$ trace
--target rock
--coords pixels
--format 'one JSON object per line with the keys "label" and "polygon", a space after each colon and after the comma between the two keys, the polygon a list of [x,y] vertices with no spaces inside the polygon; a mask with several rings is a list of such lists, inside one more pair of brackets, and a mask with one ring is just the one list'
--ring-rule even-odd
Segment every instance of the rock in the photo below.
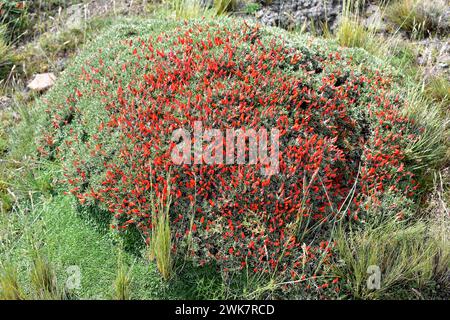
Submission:
{"label": "rock", "polygon": [[8,97],[4,96],[0,96],[0,111],[6,109],[10,107],[12,103],[12,99]]}
{"label": "rock", "polygon": [[321,27],[321,24],[327,24],[330,29],[332,29],[335,21],[341,10],[340,0],[275,0],[268,2],[266,0],[266,4],[256,15],[259,21],[270,26],[276,26],[288,29],[304,26],[306,30],[310,30],[315,27],[317,29]]}
{"label": "rock", "polygon": [[56,78],[56,76],[52,73],[45,73],[43,74],[37,74],[34,78],[27,86],[27,88],[31,89],[31,90],[40,92],[48,89],[54,85]]}

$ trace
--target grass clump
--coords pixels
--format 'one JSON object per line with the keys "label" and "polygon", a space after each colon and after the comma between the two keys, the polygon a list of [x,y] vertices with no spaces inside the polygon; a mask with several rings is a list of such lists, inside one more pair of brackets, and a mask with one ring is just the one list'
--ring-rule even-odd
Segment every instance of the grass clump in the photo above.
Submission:
{"label": "grass clump", "polygon": [[165,280],[169,279],[173,273],[172,244],[172,237],[170,225],[170,211],[172,199],[170,193],[170,184],[168,187],[166,196],[162,195],[155,199],[154,195],[151,196],[152,216],[152,222],[151,235],[149,240],[150,242],[150,260],[156,259],[158,269]]}
{"label": "grass clump", "polygon": [[[450,222],[447,216],[441,215],[430,224],[430,237],[436,245],[438,249],[438,254],[435,258],[435,263],[433,273],[433,277],[436,281],[442,290],[447,299],[449,298],[450,286]],[[448,207],[447,212],[448,214]]]}
{"label": "grass clump", "polygon": [[114,282],[114,299],[117,300],[130,300],[130,284],[131,280],[129,276],[128,271],[124,267],[120,266],[118,270],[117,276]]}
{"label": "grass clump", "polygon": [[361,23],[359,19],[345,16],[340,19],[340,21],[335,35],[338,42],[341,46],[350,47],[354,47],[363,48],[372,53],[376,47],[374,40],[374,34]]}
{"label": "grass clump", "polygon": [[4,24],[7,28],[7,34],[5,33],[7,41],[10,42],[16,39],[21,37],[22,35],[30,25],[29,15],[26,1],[8,0],[2,0],[0,3],[0,24]]}
{"label": "grass clump", "polygon": [[444,0],[400,0],[391,3],[386,9],[386,17],[399,26],[399,28],[409,33],[412,38],[422,38],[431,35],[447,32],[449,29],[450,25],[448,21],[446,21],[445,15],[448,5],[448,3]]}
{"label": "grass clump", "polygon": [[403,111],[406,116],[414,121],[423,125],[423,131],[419,139],[410,142],[406,148],[406,157],[410,163],[414,163],[411,168],[421,181],[423,187],[428,186],[432,183],[430,172],[439,167],[445,160],[445,156],[447,148],[446,141],[446,137],[448,137],[448,120],[445,119],[445,105],[431,100],[424,94],[420,88],[416,85],[411,87],[408,91],[407,96],[407,101]]}
{"label": "grass clump", "polygon": [[116,278],[114,282],[114,294],[113,296],[115,300],[130,300],[131,296],[131,280],[130,273],[128,269],[125,264],[123,257],[123,253],[119,251],[118,263],[117,274]]}
{"label": "grass clump", "polygon": [[11,265],[0,265],[0,300],[21,300],[25,299],[25,295],[19,284],[17,273],[16,269]]}
{"label": "grass clump", "polygon": [[213,6],[215,11],[217,15],[221,15],[232,11],[236,8],[237,4],[237,0],[214,0]]}
{"label": "grass clump", "polygon": [[175,14],[176,18],[187,19],[191,19],[207,17],[210,18],[221,15],[225,14],[232,10],[236,7],[236,0],[213,0],[211,8],[205,3],[199,0],[171,0],[170,4]]}
{"label": "grass clump", "polygon": [[6,26],[0,24],[0,85],[4,82],[6,82],[6,80],[10,73],[12,67],[14,63],[14,56],[12,52],[12,49],[6,40]]}
{"label": "grass clump", "polygon": [[[440,243],[430,238],[430,232],[424,222],[416,222],[408,225],[401,222],[391,220],[375,226],[366,226],[364,230],[354,229],[347,232],[339,230],[336,240],[338,253],[341,260],[335,266],[334,271],[336,275],[345,281],[344,287],[351,298],[362,299],[399,298],[414,295],[410,290],[418,292],[422,295],[430,293],[436,283],[434,270],[438,269],[447,273],[449,260],[448,249],[442,249],[445,243]],[[369,275],[376,270],[380,270],[379,279],[379,287],[368,287]]]}
{"label": "grass clump", "polygon": [[379,53],[376,55],[379,57],[388,64],[389,64],[401,71],[402,76],[406,82],[414,82],[423,73],[417,64],[417,51],[415,47],[409,43],[402,40],[397,36],[392,36],[392,37],[384,41],[380,38],[379,47]]}
{"label": "grass clump", "polygon": [[431,78],[428,82],[425,87],[425,93],[435,101],[438,103],[441,103],[446,106],[450,106],[450,83],[447,79],[442,76],[436,76]]}
{"label": "grass clump", "polygon": [[31,283],[34,294],[36,299],[49,300],[58,300],[62,298],[61,294],[57,285],[57,281],[55,272],[52,267],[47,260],[37,249],[32,252],[33,259],[32,260],[32,268],[30,278]]}

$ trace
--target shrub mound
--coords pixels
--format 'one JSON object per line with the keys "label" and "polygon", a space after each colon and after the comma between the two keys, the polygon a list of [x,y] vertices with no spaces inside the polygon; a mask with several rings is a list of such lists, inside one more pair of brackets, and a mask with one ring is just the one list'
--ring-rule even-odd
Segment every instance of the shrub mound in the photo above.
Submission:
{"label": "shrub mound", "polygon": [[[311,280],[320,288],[335,286],[337,279],[328,279],[326,271],[333,258],[332,232],[339,221],[358,221],[366,219],[366,205],[381,202],[384,194],[394,194],[401,199],[413,196],[417,185],[405,159],[404,147],[418,136],[420,128],[399,114],[403,101],[393,93],[395,84],[385,71],[362,65],[332,46],[319,48],[306,39],[291,41],[269,29],[227,19],[218,21],[176,22],[153,22],[147,25],[122,25],[114,28],[87,49],[56,87],[43,101],[47,110],[44,144],[39,150],[47,157],[60,159],[64,166],[65,183],[81,205],[103,209],[113,228],[123,231],[135,226],[149,240],[154,209],[151,199],[167,200],[169,191],[172,199],[170,214],[175,254],[185,254],[201,264],[216,260],[223,270],[248,269],[255,272],[276,272],[286,280],[311,285]],[[194,121],[201,121],[204,128],[225,129],[278,129],[280,133],[279,173],[267,177],[261,171],[262,163],[211,165],[206,164],[176,165],[170,158],[176,143],[172,139],[173,130],[184,128],[193,131]]]}

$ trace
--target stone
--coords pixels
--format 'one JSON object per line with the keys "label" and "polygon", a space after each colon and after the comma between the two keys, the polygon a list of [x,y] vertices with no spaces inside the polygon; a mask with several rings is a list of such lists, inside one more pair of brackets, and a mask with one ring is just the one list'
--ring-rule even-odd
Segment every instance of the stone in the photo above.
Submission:
{"label": "stone", "polygon": [[44,91],[48,89],[54,85],[56,78],[56,76],[52,73],[44,73],[42,74],[37,74],[34,78],[27,86],[30,90],[37,91],[39,92]]}

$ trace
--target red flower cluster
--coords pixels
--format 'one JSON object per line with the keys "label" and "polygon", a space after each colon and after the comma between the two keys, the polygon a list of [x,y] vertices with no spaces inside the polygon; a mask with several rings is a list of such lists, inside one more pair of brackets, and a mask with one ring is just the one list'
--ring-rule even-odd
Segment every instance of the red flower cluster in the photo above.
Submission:
{"label": "red flower cluster", "polygon": [[[173,233],[178,252],[189,249],[188,254],[202,264],[213,259],[229,270],[249,267],[256,272],[278,271],[300,281],[316,276],[332,255],[332,246],[329,242],[330,230],[339,218],[359,220],[365,209],[361,204],[369,197],[374,199],[387,190],[409,195],[416,187],[412,174],[405,169],[403,148],[407,140],[415,139],[409,121],[399,115],[400,102],[389,94],[390,80],[376,71],[355,72],[350,59],[341,57],[339,52],[318,53],[306,48],[296,48],[258,28],[240,24],[229,26],[212,23],[185,25],[148,39],[134,38],[122,42],[119,50],[102,50],[80,70],[77,86],[64,103],[50,113],[54,129],[47,140],[66,165],[66,177],[71,191],[81,203],[103,207],[114,217],[114,226],[121,230],[135,224],[145,236],[149,234],[151,212],[150,193],[155,192],[158,197],[167,198],[168,182],[174,202],[171,209]],[[279,174],[268,177],[261,175],[261,165],[174,165],[171,160],[171,152],[174,146],[170,133],[179,128],[193,128],[194,121],[201,121],[205,127],[223,130],[230,128],[276,128],[280,130]],[[338,279],[332,280],[319,284],[324,288],[335,285]]]}

